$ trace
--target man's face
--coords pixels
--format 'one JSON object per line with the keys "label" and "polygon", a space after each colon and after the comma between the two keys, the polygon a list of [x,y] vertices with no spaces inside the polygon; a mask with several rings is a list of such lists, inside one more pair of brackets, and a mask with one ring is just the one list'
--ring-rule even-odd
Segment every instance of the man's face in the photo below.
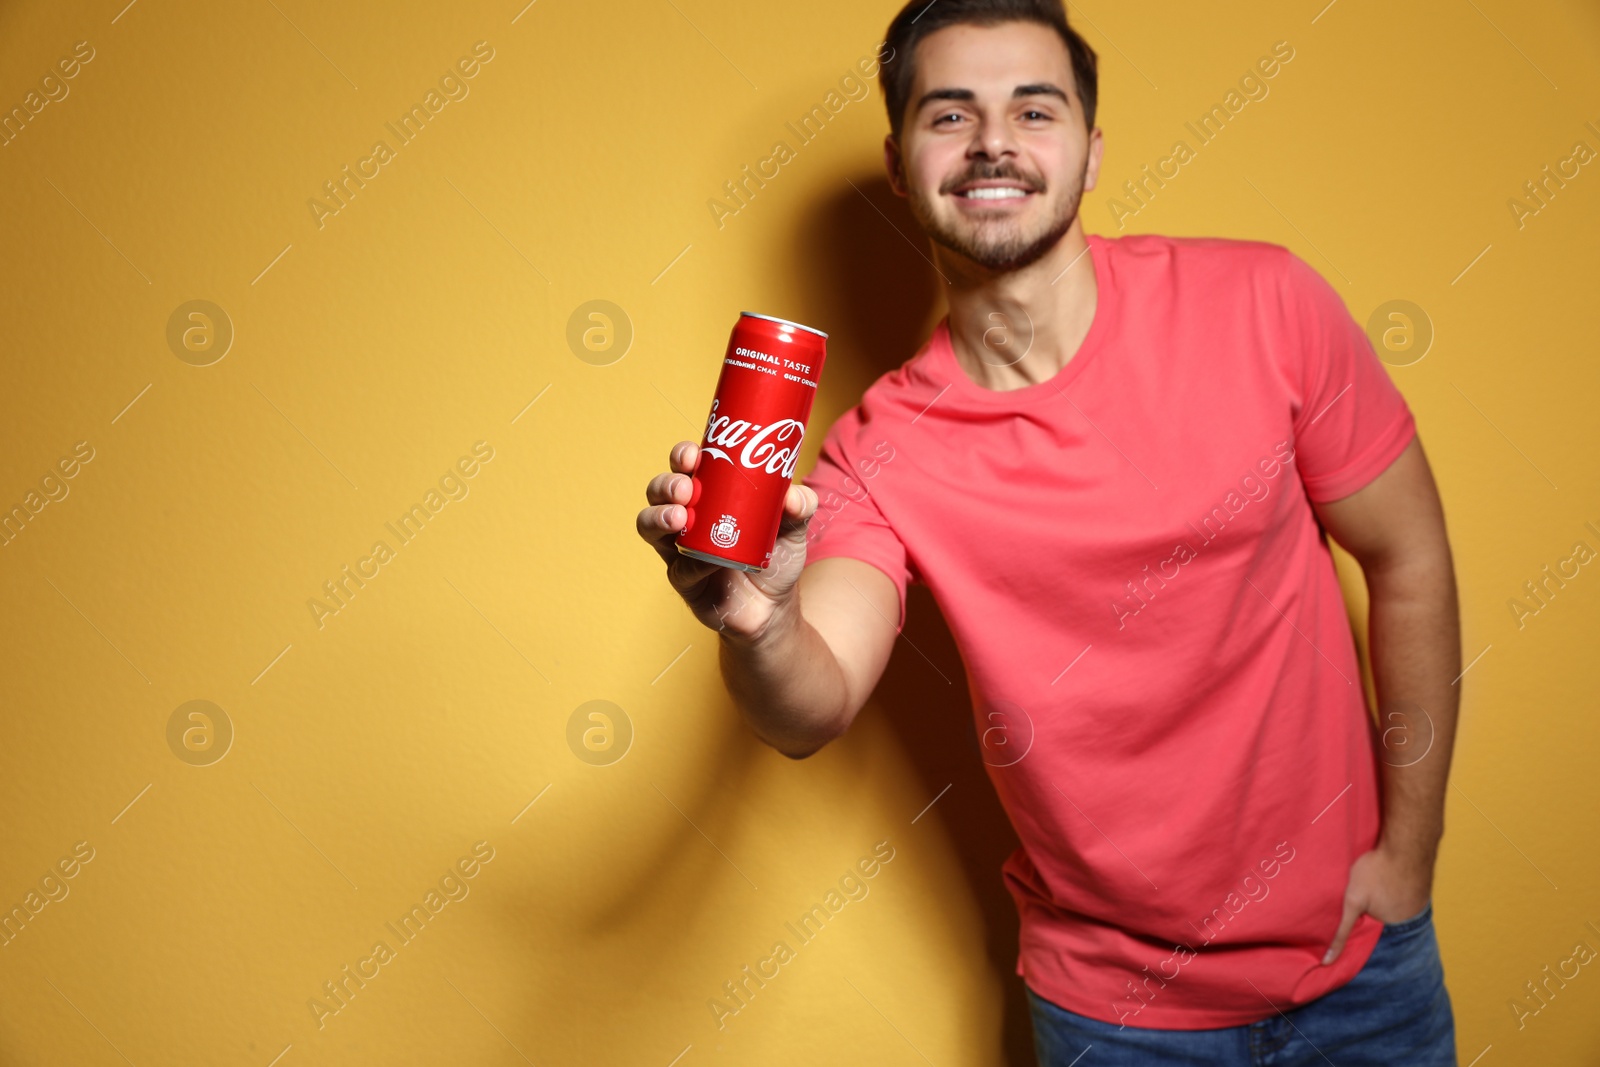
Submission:
{"label": "man's face", "polygon": [[1050,250],[1071,227],[1083,192],[1096,184],[1101,152],[1100,131],[1087,132],[1065,44],[1051,27],[1025,22],[1008,22],[992,26],[954,25],[932,33],[916,45],[916,70],[899,145],[890,136],[885,143],[885,158],[895,192],[908,197],[911,212],[927,234],[938,244],[994,271],[1012,271],[1030,264]]}

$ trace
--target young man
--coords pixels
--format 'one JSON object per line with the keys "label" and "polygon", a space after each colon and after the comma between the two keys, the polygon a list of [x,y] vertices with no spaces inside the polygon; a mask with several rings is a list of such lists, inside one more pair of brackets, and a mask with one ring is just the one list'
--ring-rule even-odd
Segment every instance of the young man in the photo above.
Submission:
{"label": "young man", "polygon": [[[1431,887],[1455,725],[1460,652],[1453,567],[1440,502],[1407,405],[1331,285],[1284,247],[1255,241],[1084,236],[1077,207],[1100,173],[1095,57],[1053,0],[914,0],[889,26],[882,75],[891,129],[884,146],[889,180],[929,236],[950,311],[914,358],[877,380],[827,434],[814,472],[789,491],[776,563],[759,575],[721,568],[676,554],[699,451],[686,440],[650,485],[637,528],[668,562],[668,579],[719,638],[724,679],[754,732],[796,759],[842,734],[877,684],[903,620],[907,583],[929,586],[964,658],[987,770],[1022,843],[1001,871],[1021,913],[1020,958],[1042,1064],[1141,1064],[1455,1064],[1453,1018],[1431,921]],[[1325,532],[1361,563],[1370,595],[1370,641],[1383,738],[1368,715],[1357,657]]]}

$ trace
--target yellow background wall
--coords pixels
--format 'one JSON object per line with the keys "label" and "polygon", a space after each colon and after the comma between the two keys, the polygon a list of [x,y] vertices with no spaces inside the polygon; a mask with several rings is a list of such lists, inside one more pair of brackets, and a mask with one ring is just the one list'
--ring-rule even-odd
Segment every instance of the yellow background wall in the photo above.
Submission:
{"label": "yellow background wall", "polygon": [[[5,617],[0,802],[0,907],[56,895],[0,949],[0,1064],[351,1064],[1029,1063],[1031,1044],[999,862],[1015,844],[978,760],[957,652],[923,589],[881,690],[847,738],[797,764],[754,742],[720,686],[714,638],[678,602],[632,521],[674,441],[698,437],[729,326],[743,308],[796,318],[834,335],[808,449],[872,379],[912,354],[941,310],[918,233],[879,175],[884,116],[875,84],[720,227],[707,204],[878,45],[891,4],[752,5],[722,0],[329,6],[297,0],[102,0],[0,7],[0,107],[20,106],[80,40],[94,54],[0,151],[4,284],[0,286],[0,505],[45,504],[0,551]],[[1600,979],[1588,966],[1520,1029],[1509,1003],[1582,942],[1600,950],[1596,696],[1600,574],[1591,562],[1521,628],[1507,603],[1582,540],[1600,549],[1593,302],[1600,235],[1600,164],[1591,163],[1521,226],[1506,202],[1581,141],[1600,151],[1600,15],[1574,0],[1527,10],[1501,0],[1199,5],[1098,2],[1073,14],[1101,57],[1106,182],[1082,207],[1090,231],[1222,235],[1286,243],[1330,277],[1360,321],[1391,299],[1422,307],[1436,335],[1423,360],[1390,370],[1414,408],[1446,501],[1462,589],[1469,674],[1435,902],[1464,1065],[1600,1062]],[[1108,194],[1158,158],[1278,40],[1296,52],[1257,100],[1118,231]],[[785,929],[881,842],[892,857],[811,943],[798,948]],[[481,40],[493,55],[406,145],[386,130]],[[622,308],[632,341],[581,360],[566,338],[574,310],[597,299]],[[784,939],[797,951],[722,1029],[707,1003]],[[336,213],[307,206],[383,138],[394,154]],[[382,941],[393,955],[335,1014],[323,991]],[[409,944],[387,929],[441,881],[452,894]],[[580,740],[593,700],[615,705],[610,764]],[[424,530],[404,545],[386,527],[444,483]],[[347,566],[378,570],[335,614],[322,588]],[[220,318],[168,320],[195,299],[220,308],[234,335],[218,360]],[[1359,623],[1360,574],[1345,568]],[[361,564],[380,540],[393,558]]]}

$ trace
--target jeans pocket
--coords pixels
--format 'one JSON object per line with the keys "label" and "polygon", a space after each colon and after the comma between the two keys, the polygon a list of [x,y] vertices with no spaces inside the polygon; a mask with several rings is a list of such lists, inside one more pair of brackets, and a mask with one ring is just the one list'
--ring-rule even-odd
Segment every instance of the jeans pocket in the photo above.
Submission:
{"label": "jeans pocket", "polygon": [[1414,916],[1395,923],[1385,923],[1382,927],[1382,933],[1399,935],[1408,933],[1425,925],[1431,920],[1433,906],[1431,898],[1421,911]]}

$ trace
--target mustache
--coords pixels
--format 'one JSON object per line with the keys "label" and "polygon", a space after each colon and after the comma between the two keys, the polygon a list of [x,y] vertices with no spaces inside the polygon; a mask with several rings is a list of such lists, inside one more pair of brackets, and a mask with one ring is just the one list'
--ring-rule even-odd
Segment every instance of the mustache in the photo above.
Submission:
{"label": "mustache", "polygon": [[943,183],[940,188],[940,193],[949,193],[967,182],[986,180],[1010,180],[1020,182],[1031,191],[1036,192],[1042,191],[1045,187],[1044,183],[1034,176],[1024,173],[1012,163],[978,164],[962,174]]}

